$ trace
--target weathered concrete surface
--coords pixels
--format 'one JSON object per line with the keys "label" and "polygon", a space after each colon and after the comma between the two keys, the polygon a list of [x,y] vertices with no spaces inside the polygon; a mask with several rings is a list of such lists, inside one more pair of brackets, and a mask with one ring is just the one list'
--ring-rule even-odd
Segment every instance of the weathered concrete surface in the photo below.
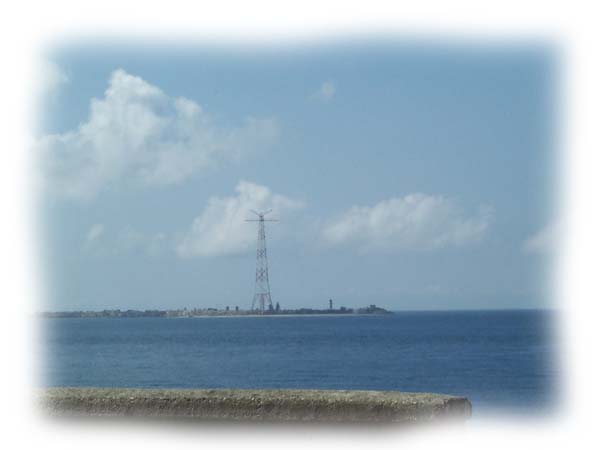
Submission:
{"label": "weathered concrete surface", "polygon": [[466,420],[471,414],[471,403],[465,398],[425,393],[405,393],[393,391],[290,390],[251,390],[229,389],[203,390],[176,390],[101,388],[51,388],[39,391],[39,399],[44,410],[54,416],[130,416],[145,417],[190,418],[210,420],[263,421],[277,422],[286,421],[317,422],[428,422],[446,419]]}

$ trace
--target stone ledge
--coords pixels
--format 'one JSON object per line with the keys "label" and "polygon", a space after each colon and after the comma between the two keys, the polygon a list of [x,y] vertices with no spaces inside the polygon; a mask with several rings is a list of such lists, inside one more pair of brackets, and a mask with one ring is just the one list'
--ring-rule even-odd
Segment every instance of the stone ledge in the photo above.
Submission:
{"label": "stone ledge", "polygon": [[404,423],[429,422],[447,419],[467,420],[471,414],[471,404],[467,398],[427,393],[407,393],[392,391],[293,390],[261,390],[227,389],[195,390],[171,389],[89,388],[48,388],[39,391],[39,400],[43,410],[54,416],[113,416],[154,417],[238,421],[297,422],[399,422]]}

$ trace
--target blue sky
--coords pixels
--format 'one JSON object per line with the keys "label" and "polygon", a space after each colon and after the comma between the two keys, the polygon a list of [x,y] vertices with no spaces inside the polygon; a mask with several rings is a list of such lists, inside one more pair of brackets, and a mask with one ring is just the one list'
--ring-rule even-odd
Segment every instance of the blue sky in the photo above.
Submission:
{"label": "blue sky", "polygon": [[256,229],[244,221],[250,208],[272,208],[280,222],[267,227],[272,297],[284,307],[326,307],[329,297],[338,305],[357,307],[373,303],[392,309],[530,308],[551,306],[545,277],[554,239],[553,189],[555,64],[553,53],[546,47],[470,47],[358,42],[272,49],[101,45],[69,46],[49,55],[41,119],[36,135],[43,188],[40,198],[41,256],[45,270],[47,298],[43,310],[250,306],[253,297]]}

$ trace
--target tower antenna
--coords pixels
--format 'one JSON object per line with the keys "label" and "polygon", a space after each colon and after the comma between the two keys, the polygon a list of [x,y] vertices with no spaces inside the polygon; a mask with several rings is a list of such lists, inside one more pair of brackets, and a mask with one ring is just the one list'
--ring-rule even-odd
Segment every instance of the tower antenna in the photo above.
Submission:
{"label": "tower antenna", "polygon": [[265,219],[265,215],[269,214],[273,210],[269,210],[262,212],[258,212],[249,210],[257,216],[257,219],[247,219],[246,222],[258,222],[258,232],[256,260],[255,290],[251,310],[257,311],[261,314],[265,314],[265,309],[270,312],[273,311],[273,305],[271,297],[269,281],[267,251],[265,229],[265,222],[278,222],[274,219]]}

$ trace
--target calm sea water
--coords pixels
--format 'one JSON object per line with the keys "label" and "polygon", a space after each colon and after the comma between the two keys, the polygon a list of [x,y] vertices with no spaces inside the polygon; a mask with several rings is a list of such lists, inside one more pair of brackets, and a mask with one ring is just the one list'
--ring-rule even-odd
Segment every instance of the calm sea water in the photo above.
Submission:
{"label": "calm sea water", "polygon": [[555,343],[552,334],[553,313],[545,311],[472,311],[468,312],[401,312],[386,316],[244,317],[175,319],[161,318],[109,319],[45,319],[43,379],[46,386],[82,386],[176,388],[294,388],[394,390],[420,392],[435,392],[467,396],[473,403],[475,413],[496,410],[539,412],[551,409],[557,375],[554,363]]}

